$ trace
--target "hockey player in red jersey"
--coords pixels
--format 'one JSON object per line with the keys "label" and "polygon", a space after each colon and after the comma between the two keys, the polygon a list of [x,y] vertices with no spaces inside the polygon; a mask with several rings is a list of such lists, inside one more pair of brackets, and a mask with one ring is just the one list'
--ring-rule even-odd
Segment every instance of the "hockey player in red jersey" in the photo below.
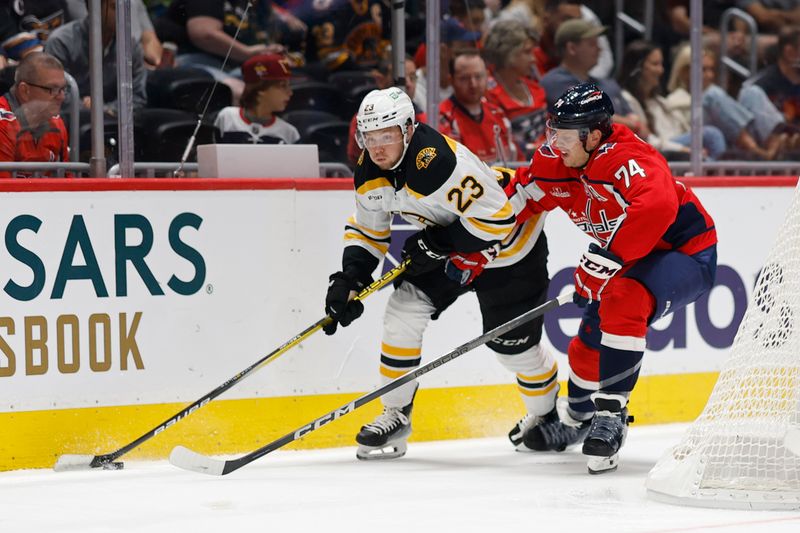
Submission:
{"label": "hockey player in red jersey", "polygon": [[589,457],[589,473],[613,472],[628,428],[627,401],[637,381],[645,347],[647,327],[655,320],[690,304],[712,287],[716,268],[716,234],[713,221],[692,191],[673,177],[663,156],[623,125],[612,125],[613,103],[595,84],[586,83],[566,91],[555,104],[548,126],[548,142],[536,151],[529,167],[520,169],[507,189],[520,219],[560,207],[580,229],[595,241],[580,259],[575,272],[575,302],[585,309],[578,333],[567,348],[571,371],[568,384],[568,402],[560,404],[559,417],[545,417],[527,431],[524,438],[526,446],[535,450],[563,450],[566,446],[583,441],[583,453]]}

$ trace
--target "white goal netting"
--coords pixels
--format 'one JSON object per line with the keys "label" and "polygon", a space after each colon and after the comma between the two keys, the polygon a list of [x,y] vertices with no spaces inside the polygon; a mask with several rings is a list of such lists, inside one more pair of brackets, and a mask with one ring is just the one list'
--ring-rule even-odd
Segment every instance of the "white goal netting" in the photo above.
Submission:
{"label": "white goal netting", "polygon": [[665,454],[647,476],[648,494],[655,499],[688,505],[737,508],[780,509],[800,509],[800,348],[800,187],[795,190],[786,219],[759,275],[754,292],[731,349],[731,355],[722,370],[704,411],[690,427],[680,443]]}

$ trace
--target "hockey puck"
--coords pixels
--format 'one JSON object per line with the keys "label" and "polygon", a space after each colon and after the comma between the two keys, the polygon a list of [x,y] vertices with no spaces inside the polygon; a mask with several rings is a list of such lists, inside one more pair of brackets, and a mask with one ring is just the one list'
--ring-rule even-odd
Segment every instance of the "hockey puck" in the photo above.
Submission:
{"label": "hockey puck", "polygon": [[121,470],[125,467],[123,462],[111,462],[109,463],[103,463],[102,468],[102,469],[107,470]]}

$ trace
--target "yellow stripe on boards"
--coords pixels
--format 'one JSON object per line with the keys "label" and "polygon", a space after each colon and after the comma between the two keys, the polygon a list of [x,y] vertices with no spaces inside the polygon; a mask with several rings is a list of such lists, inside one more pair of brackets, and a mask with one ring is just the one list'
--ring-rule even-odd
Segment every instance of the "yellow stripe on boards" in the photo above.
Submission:
{"label": "yellow stripe on boards", "polygon": [[[188,403],[0,413],[0,471],[27,468],[51,468],[58,456],[65,453],[94,454],[108,453],[130,442],[185,407]],[[165,459],[173,447],[181,443],[205,454],[235,454],[253,450],[281,437],[359,397],[360,393],[235,400],[216,400],[128,454],[121,459]],[[504,436],[525,411],[515,384],[504,385],[469,386],[418,390],[415,403],[412,441]],[[700,414],[717,378],[717,372],[664,376],[642,376],[630,402],[630,411],[636,418],[636,425],[692,421]],[[295,449],[355,446],[354,437],[362,425],[373,420],[381,410],[381,402],[375,401],[285,447]],[[562,395],[567,387],[562,383]]]}

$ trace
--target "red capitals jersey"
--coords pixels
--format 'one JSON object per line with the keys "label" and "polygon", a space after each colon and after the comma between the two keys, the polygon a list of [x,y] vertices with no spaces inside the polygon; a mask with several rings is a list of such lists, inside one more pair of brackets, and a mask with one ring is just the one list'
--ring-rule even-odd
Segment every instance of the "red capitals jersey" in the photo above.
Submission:
{"label": "red capitals jersey", "polygon": [[[34,130],[28,126],[22,115],[18,116],[16,102],[11,95],[0,97],[0,162],[52,162],[69,161],[67,132],[60,116],[53,117],[45,124]],[[0,178],[10,178],[12,173],[0,171]],[[28,177],[26,173],[18,172],[16,177]]]}
{"label": "red capitals jersey", "polygon": [[519,102],[510,95],[502,85],[497,82],[494,78],[490,78],[486,95],[487,99],[493,104],[499,107],[506,115],[512,124],[512,135],[517,144],[527,150],[527,154],[531,154],[534,149],[546,141],[547,100],[545,91],[537,81],[529,78],[522,78],[530,95],[530,103]]}
{"label": "red capitals jersey", "polygon": [[580,229],[628,264],[658,250],[677,250],[691,256],[718,242],[714,223],[692,190],[673,177],[664,158],[651,146],[643,141],[624,125],[614,125],[612,135],[592,154],[584,169],[569,168],[564,165],[558,152],[545,144],[536,151],[529,167],[520,168],[507,189],[519,221],[539,212],[561,208]]}
{"label": "red capitals jersey", "polygon": [[[516,160],[517,150],[511,136],[510,122],[500,108],[490,103],[483,97],[480,117],[475,117],[451,96],[440,104],[440,124],[439,131],[464,145],[482,160],[489,163],[507,160]],[[502,144],[503,154],[498,154],[498,141]]]}

